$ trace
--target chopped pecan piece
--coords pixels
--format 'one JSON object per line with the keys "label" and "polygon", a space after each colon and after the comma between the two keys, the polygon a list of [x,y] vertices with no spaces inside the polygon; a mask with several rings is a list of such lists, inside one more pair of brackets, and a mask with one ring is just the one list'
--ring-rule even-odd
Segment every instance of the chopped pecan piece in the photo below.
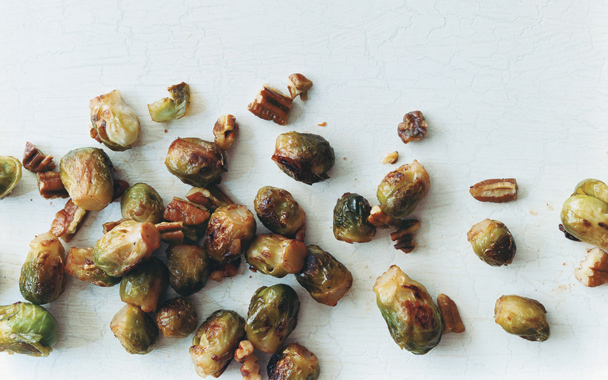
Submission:
{"label": "chopped pecan piece", "polygon": [[300,95],[301,100],[307,100],[308,96],[307,94],[313,85],[313,82],[308,79],[303,75],[298,73],[294,73],[288,77],[288,88],[292,99]]}
{"label": "chopped pecan piece", "polygon": [[238,274],[238,270],[241,263],[241,257],[233,261],[224,264],[220,264],[215,261],[211,260],[211,265],[212,265],[210,274],[209,279],[213,280],[217,282],[221,282],[223,278],[233,277]]}
{"label": "chopped pecan piece", "polygon": [[413,111],[405,114],[403,118],[403,122],[398,125],[398,134],[404,143],[406,144],[412,141],[418,141],[424,138],[427,131],[428,125],[424,117],[420,111]]}
{"label": "chopped pecan piece", "polygon": [[129,183],[125,181],[117,179],[114,179],[114,183],[113,190],[114,190],[113,197],[113,201],[116,201],[121,198],[121,197],[124,193],[129,187]]}
{"label": "chopped pecan piece", "polygon": [[397,242],[394,247],[397,249],[401,250],[405,253],[409,253],[413,251],[417,245],[412,238],[414,238],[413,234],[418,230],[420,226],[420,222],[415,219],[401,221],[396,231],[390,234],[391,240]]}
{"label": "chopped pecan piece", "polygon": [[485,202],[502,203],[512,201],[517,199],[517,192],[518,188],[516,180],[512,178],[505,179],[491,179],[482,181],[470,187],[470,193],[477,201]]}
{"label": "chopped pecan piece", "polygon": [[440,294],[437,298],[437,303],[439,307],[441,315],[443,321],[444,329],[443,333],[461,333],[465,331],[465,327],[461,319],[456,305],[448,296],[444,294]]}
{"label": "chopped pecan piece", "polygon": [[397,151],[393,151],[395,152],[390,153],[383,159],[382,164],[388,164],[386,163],[393,164],[397,162],[399,157],[399,153]]}
{"label": "chopped pecan piece", "polygon": [[567,232],[563,225],[564,224],[559,224],[558,227],[561,232],[563,232],[566,238],[573,241],[580,242],[581,240],[579,239]]}
{"label": "chopped pecan piece", "polygon": [[81,226],[84,221],[87,214],[87,211],[75,205],[70,198],[63,209],[56,213],[56,216],[51,225],[50,232],[56,236],[61,238],[66,242],[71,241],[73,237]]}
{"label": "chopped pecan piece", "polygon": [[125,219],[121,219],[121,220],[111,222],[107,222],[103,224],[102,223],[103,233],[104,235],[120,224],[125,221]]}
{"label": "chopped pecan piece", "polygon": [[180,222],[165,222],[159,223],[155,225],[161,235],[161,240],[166,243],[172,245],[178,245],[183,243],[184,239],[183,222],[179,221]]}
{"label": "chopped pecan piece", "polygon": [[188,226],[197,226],[206,222],[210,218],[210,213],[204,206],[176,197],[174,197],[172,201],[166,206],[163,216],[165,220],[172,222],[183,222],[183,225]]}
{"label": "chopped pecan piece", "polygon": [[232,115],[228,114],[220,117],[216,122],[213,129],[214,139],[215,143],[220,146],[224,150],[229,149],[233,144],[238,133],[238,125],[236,122],[236,118]]}
{"label": "chopped pecan piece", "polygon": [[41,172],[37,173],[37,178],[39,191],[42,197],[46,199],[50,199],[59,197],[63,198],[67,198],[69,196],[61,180],[59,173],[50,171],[45,172]]}
{"label": "chopped pecan piece", "polygon": [[194,187],[187,193],[186,198],[190,201],[197,204],[202,205],[206,208],[212,212],[219,207],[229,205],[234,203],[229,197],[218,188],[214,186],[208,186],[205,190],[205,188]]}
{"label": "chopped pecan piece", "polygon": [[243,364],[241,368],[241,373],[244,380],[261,380],[262,378],[260,374],[260,367],[257,363],[258,359],[254,352],[254,348],[252,343],[248,340],[244,340],[239,343],[238,349],[235,352],[234,357],[236,361]]}
{"label": "chopped pecan piece", "polygon": [[586,258],[581,263],[579,268],[575,269],[574,273],[577,280],[578,280],[584,285],[588,287],[595,287],[608,282],[608,253],[599,248],[588,249]]}
{"label": "chopped pecan piece", "polygon": [[23,161],[23,167],[28,170],[35,173],[51,171],[51,170],[55,169],[56,165],[53,161],[53,157],[49,155],[45,155],[38,150],[31,142],[27,142],[24,154]]}
{"label": "chopped pecan piece", "polygon": [[288,115],[292,105],[292,99],[286,96],[279,91],[265,84],[264,87],[258,94],[252,103],[248,104],[248,110],[257,116],[265,120],[271,120],[280,125],[286,125],[287,123]]}
{"label": "chopped pecan piece", "polygon": [[402,222],[398,219],[395,219],[390,216],[382,211],[379,205],[376,205],[371,208],[370,215],[368,218],[368,222],[377,228],[387,228],[391,226],[398,226]]}

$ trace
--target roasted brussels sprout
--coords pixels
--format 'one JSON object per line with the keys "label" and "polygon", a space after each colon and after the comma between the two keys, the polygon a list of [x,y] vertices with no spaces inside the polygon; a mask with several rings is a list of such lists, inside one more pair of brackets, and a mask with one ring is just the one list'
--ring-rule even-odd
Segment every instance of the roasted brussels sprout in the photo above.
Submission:
{"label": "roasted brussels sprout", "polygon": [[158,311],[156,315],[156,322],[159,328],[165,337],[178,338],[188,337],[197,327],[197,314],[193,304],[188,300],[181,297],[177,297],[165,302]]}
{"label": "roasted brussels sprout", "polygon": [[339,300],[348,292],[352,285],[353,279],[351,272],[345,266],[329,253],[315,245],[310,245],[307,249],[308,256],[305,259],[304,269],[295,276],[300,285],[304,287],[315,301],[330,306],[336,306]]}
{"label": "roasted brussels sprout", "polygon": [[275,149],[272,159],[279,167],[286,174],[298,181],[311,185],[314,183],[326,180],[330,177],[326,173],[333,167],[335,159],[334,151],[327,140],[318,135],[306,133],[300,133],[293,131],[281,134],[277,137]]}
{"label": "roasted brussels sprout", "polygon": [[145,354],[149,353],[157,342],[159,337],[159,332],[154,320],[149,315],[142,311],[139,307],[127,304],[113,318],[110,325],[111,329],[115,336],[128,353],[133,354]]}
{"label": "roasted brussels sprout", "polygon": [[98,286],[105,287],[110,287],[120,282],[121,278],[109,276],[95,265],[94,260],[94,248],[78,248],[74,247],[69,250],[65,264],[65,273],[82,281],[86,281]]}
{"label": "roasted brussels sprout", "polygon": [[264,274],[271,275],[278,278],[281,278],[290,273],[294,274],[299,272],[302,268],[304,264],[304,259],[307,253],[306,247],[304,243],[298,240],[289,239],[277,234],[261,234],[256,236],[249,246],[245,254],[246,259],[250,266]]}
{"label": "roasted brussels sprout", "polygon": [[122,301],[129,304],[140,307],[143,312],[156,312],[159,302],[168,284],[168,271],[163,262],[153,256],[147,261],[125,275],[122,279],[120,286],[120,296]]}
{"label": "roasted brussels sprout", "polygon": [[577,194],[580,195],[588,195],[599,199],[607,203],[608,203],[608,186],[603,182],[596,179],[585,179],[577,184],[574,191],[573,195]]}
{"label": "roasted brussels sprout", "polygon": [[204,246],[210,258],[221,263],[232,261],[239,257],[247,248],[256,231],[256,223],[253,215],[244,205],[231,205],[220,207],[212,214],[207,227],[207,236],[204,242]]}
{"label": "roasted brussels sprout", "polygon": [[394,265],[378,278],[373,288],[377,298],[377,304],[387,324],[390,333],[394,340],[400,348],[404,348],[413,353],[419,355],[425,354],[437,345],[441,339],[443,328],[440,312],[438,308],[424,286],[408,277],[398,266]]}
{"label": "roasted brussels sprout", "polygon": [[163,219],[163,200],[156,190],[150,186],[144,183],[137,183],[126,190],[121,199],[121,213],[123,218],[127,219],[131,219],[138,222],[160,223]]}
{"label": "roasted brussels sprout", "polygon": [[486,219],[473,226],[467,235],[468,240],[471,244],[476,255],[484,262],[492,266],[498,266],[511,264],[516,252],[516,246],[512,235],[505,225],[501,222],[489,219]]}
{"label": "roasted brussels sprout", "polygon": [[58,342],[58,329],[56,320],[47,310],[40,306],[34,305],[30,303],[17,302],[10,305],[0,306],[0,352],[7,352],[10,354],[24,354],[37,357],[46,357],[52,351],[52,347]]}
{"label": "roasted brussels sprout", "polygon": [[300,304],[297,294],[290,286],[283,284],[277,284],[270,287],[260,287],[254,294],[249,305],[248,314],[245,326],[245,330],[247,334],[247,339],[252,342],[255,348],[268,353],[275,353],[296,326]]}
{"label": "roasted brussels sprout", "polygon": [[106,207],[113,199],[114,189],[113,166],[108,156],[103,150],[96,148],[79,148],[69,152],[60,160],[60,174],[61,180],[67,191],[75,204],[85,210],[92,211],[99,211]]}
{"label": "roasted brussels sprout", "polygon": [[269,186],[265,186],[259,190],[254,201],[254,207],[258,217],[263,224],[273,232],[291,238],[298,237],[303,237],[305,224],[306,216],[304,211],[293,197],[288,191],[282,189]]}
{"label": "roasted brussels sprout", "polygon": [[153,121],[158,122],[165,122],[170,120],[179,119],[185,116],[190,103],[190,90],[189,85],[184,82],[172,86],[167,89],[170,93],[170,97],[164,98],[148,105],[148,110]]}
{"label": "roasted brussels sprout", "polygon": [[517,335],[526,340],[542,342],[547,340],[550,335],[550,329],[546,319],[546,310],[542,304],[535,300],[515,295],[509,295],[507,296],[501,296],[497,301],[495,307],[495,322],[501,326],[505,331],[511,334]]}
{"label": "roasted brussels sprout", "polygon": [[245,322],[243,318],[234,311],[224,310],[218,310],[209,316],[196,332],[189,350],[196,371],[199,376],[204,377],[210,375],[217,378],[221,375],[232,360],[239,343],[245,334],[244,328]]}
{"label": "roasted brussels sprout", "polygon": [[130,148],[137,140],[140,136],[141,132],[141,128],[139,120],[135,112],[124,103],[118,90],[115,90],[109,93],[99,96],[91,100],[89,104],[92,125],[91,136],[98,141],[103,143],[109,148],[115,151],[123,151]]}
{"label": "roasted brussels sprout", "polygon": [[17,159],[11,156],[0,156],[0,199],[2,199],[10,194],[13,189],[18,183],[22,176],[22,166],[21,162]]}
{"label": "roasted brussels sprout", "polygon": [[170,145],[165,162],[167,169],[184,183],[194,186],[202,187],[206,187],[211,184],[220,182],[222,173],[227,170],[226,167],[227,161],[225,153],[217,144],[197,138],[178,138]]}
{"label": "roasted brussels sprout", "polygon": [[203,247],[195,245],[178,245],[176,246],[170,246],[167,251],[167,266],[169,270],[169,281],[173,289],[182,296],[188,296],[197,292],[203,288],[206,284],[210,274],[210,265],[208,257]]}
{"label": "roasted brussels sprout", "polygon": [[561,218],[563,226],[566,232],[578,239],[604,249],[608,249],[608,186],[599,180],[587,179],[577,184],[574,194],[564,202],[561,214]]}
{"label": "roasted brussels sprout", "polygon": [[371,241],[376,232],[376,228],[367,221],[370,215],[371,208],[367,200],[359,194],[353,193],[345,193],[337,202],[334,208],[333,215],[333,232],[336,239],[350,243],[356,242],[361,243]]}
{"label": "roasted brussels sprout", "polygon": [[380,202],[381,210],[393,218],[399,219],[407,216],[413,212],[418,204],[426,195],[430,187],[430,178],[424,167],[415,160],[410,164],[406,164],[387,174],[378,187],[377,192],[377,197]]}
{"label": "roasted brussels sprout", "polygon": [[63,267],[65,250],[58,238],[50,232],[36,236],[30,243],[30,250],[22,267],[19,282],[20,292],[25,299],[37,305],[45,304],[54,301],[63,293],[65,285],[65,276]]}
{"label": "roasted brussels sprout", "polygon": [[311,352],[305,347],[297,343],[292,343],[282,348],[271,356],[267,368],[267,372],[270,380],[315,380],[319,378],[320,370],[318,359],[315,354]]}
{"label": "roasted brussels sprout", "polygon": [[121,223],[103,236],[95,245],[94,250],[94,264],[110,276],[119,277],[126,273],[138,264],[150,258],[152,254],[160,245],[160,234],[154,224],[148,222],[142,223],[129,220]]}

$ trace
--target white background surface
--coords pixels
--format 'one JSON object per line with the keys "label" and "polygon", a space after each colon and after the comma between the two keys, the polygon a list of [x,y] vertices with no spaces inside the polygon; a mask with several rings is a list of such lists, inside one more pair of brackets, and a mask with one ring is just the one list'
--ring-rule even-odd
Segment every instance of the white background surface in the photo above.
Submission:
{"label": "white background surface", "polygon": [[[142,180],[155,187],[167,202],[174,196],[184,196],[189,188],[167,172],[163,163],[169,143],[179,136],[212,139],[212,125],[221,114],[233,113],[241,126],[240,140],[229,152],[229,171],[222,182],[235,199],[250,207],[258,189],[266,184],[289,189],[308,214],[307,244],[319,244],[349,267],[355,278],[352,290],[334,309],[315,303],[291,276],[281,280],[248,271],[243,263],[239,276],[221,283],[211,282],[194,297],[201,321],[218,308],[230,308],[245,316],[252,292],[259,286],[284,282],[296,288],[302,303],[298,326],[288,341],[299,341],[319,356],[323,379],[552,378],[606,378],[608,287],[584,288],[572,274],[589,245],[567,241],[557,229],[561,206],[579,180],[592,176],[606,181],[608,101],[608,7],[604,1],[375,1],[240,2],[230,6],[224,1],[36,1],[18,2],[4,0],[0,2],[0,155],[22,156],[26,140],[58,159],[72,148],[99,145],[89,137],[89,99],[117,88],[140,117],[144,134],[133,149],[120,153],[106,150],[119,171],[117,176],[133,184]],[[161,339],[156,349],[146,356],[128,355],[108,328],[111,318],[122,306],[117,287],[104,289],[71,279],[63,296],[47,307],[59,321],[61,338],[48,359],[0,354],[0,379],[197,378],[187,351],[191,339]],[[379,163],[393,149],[401,154],[399,165],[417,158],[430,174],[433,187],[414,215],[423,222],[416,238],[420,246],[409,256],[393,249],[386,230],[379,231],[373,243],[349,245],[335,240],[331,230],[334,201],[344,192],[358,192],[374,203],[377,184],[394,166]],[[426,286],[433,297],[443,291],[456,301],[468,331],[444,336],[440,345],[425,356],[415,356],[396,347],[376,306],[372,283],[393,263]],[[33,235],[47,231],[55,214],[66,201],[41,199],[34,174],[26,171],[13,194],[0,202],[0,305],[22,300],[17,286],[20,270]],[[322,134],[333,145],[337,158],[330,180],[309,187],[284,175],[270,159],[277,134],[291,130]],[[517,294],[537,299],[546,306],[553,335],[546,343],[531,343],[505,333],[493,321],[494,302],[501,294]],[[315,82],[307,103],[296,99],[288,125],[284,127],[253,117],[245,108],[265,82],[286,90],[287,75],[300,71]],[[503,221],[513,233],[519,248],[512,266],[496,268],[485,265],[473,253],[465,235],[472,225],[487,217]],[[151,122],[145,105],[166,96],[166,86],[187,81],[194,95],[188,117],[163,125]],[[469,186],[485,178],[516,177],[520,186],[518,201],[502,205],[478,203],[468,195]],[[404,112],[421,109],[431,126],[424,141],[404,145],[395,132]],[[92,213],[70,246],[92,246],[101,235],[101,223],[121,218],[117,203],[97,214]],[[221,378],[240,379],[239,366],[233,363]],[[268,355],[260,356],[264,368]]]}

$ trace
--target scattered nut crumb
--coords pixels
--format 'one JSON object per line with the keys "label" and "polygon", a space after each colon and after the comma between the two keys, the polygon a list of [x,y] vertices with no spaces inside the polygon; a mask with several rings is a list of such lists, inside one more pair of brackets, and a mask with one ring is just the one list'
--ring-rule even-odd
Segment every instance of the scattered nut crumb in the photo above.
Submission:
{"label": "scattered nut crumb", "polygon": [[552,211],[553,209],[554,211],[554,207],[552,205],[548,204],[546,204],[548,210]]}
{"label": "scattered nut crumb", "polygon": [[323,127],[324,127],[328,124],[326,122],[323,122],[316,125]]}
{"label": "scattered nut crumb", "polygon": [[536,216],[537,215],[539,214],[533,211],[529,211],[530,215]]}
{"label": "scattered nut crumb", "polygon": [[169,131],[166,129],[165,128],[164,133],[167,133]]}
{"label": "scattered nut crumb", "polygon": [[391,164],[395,164],[398,160],[399,156],[399,153],[396,151],[390,153],[383,159],[382,164],[387,164],[387,163]]}

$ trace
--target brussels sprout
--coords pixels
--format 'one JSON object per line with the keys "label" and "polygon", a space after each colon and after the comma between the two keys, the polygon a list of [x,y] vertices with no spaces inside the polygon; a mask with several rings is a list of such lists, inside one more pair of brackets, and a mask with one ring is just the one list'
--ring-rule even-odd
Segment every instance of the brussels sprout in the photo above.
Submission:
{"label": "brussels sprout", "polygon": [[202,187],[206,187],[211,184],[220,182],[222,173],[226,170],[227,159],[225,153],[217,144],[197,138],[178,138],[170,145],[165,162],[167,169],[184,183],[194,186]]}
{"label": "brussels sprout", "polygon": [[118,339],[127,352],[131,354],[145,354],[149,353],[157,342],[159,337],[159,331],[154,321],[149,315],[142,311],[139,307],[127,304],[114,316],[110,324],[111,330]]}
{"label": "brussels sprout", "polygon": [[588,195],[599,199],[604,202],[608,203],[608,185],[601,181],[594,179],[587,179],[578,183],[575,188],[573,195]]}
{"label": "brussels sprout", "polygon": [[23,354],[36,357],[47,357],[52,351],[52,347],[58,342],[58,328],[56,320],[45,308],[25,302],[17,302],[10,305],[0,306],[0,352]]}
{"label": "brussels sprout", "polygon": [[160,223],[163,219],[163,200],[156,190],[150,186],[144,183],[137,183],[126,190],[121,199],[121,213],[123,218],[130,219],[140,222]]}
{"label": "brussels sprout", "polygon": [[297,235],[303,235],[304,228],[306,217],[305,213],[298,203],[288,191],[270,186],[265,186],[259,190],[254,201],[254,207],[258,217],[263,224],[273,232],[293,239]]}
{"label": "brussels sprout", "polygon": [[419,355],[425,354],[437,345],[441,339],[443,328],[440,312],[438,308],[424,286],[408,277],[398,266],[394,265],[378,278],[373,288],[377,298],[377,304],[387,324],[390,333],[394,340],[400,348],[404,348],[413,353]]}
{"label": "brussels sprout", "polygon": [[315,380],[319,378],[320,370],[318,359],[315,354],[311,352],[305,347],[297,343],[293,343],[282,348],[271,356],[267,368],[267,372],[270,380]]}
{"label": "brussels sprout", "polygon": [[153,312],[157,310],[159,302],[168,284],[168,271],[163,262],[153,256],[147,261],[125,275],[122,279],[120,286],[120,296],[122,301],[129,304],[140,307],[145,312]]}
{"label": "brussels sprout", "polygon": [[137,140],[140,136],[141,132],[140,122],[135,112],[124,103],[118,90],[115,90],[109,93],[99,96],[91,100],[89,104],[92,126],[91,136],[100,142],[104,143],[107,147],[115,151],[123,151],[130,148]]}
{"label": "brussels sprout", "polygon": [[204,246],[210,258],[221,263],[232,261],[239,257],[247,248],[256,231],[256,223],[253,215],[244,205],[231,205],[220,207],[212,214],[207,227],[207,236],[204,242]]}
{"label": "brussels sprout", "polygon": [[245,326],[245,330],[247,334],[247,339],[258,349],[264,352],[271,353],[276,352],[290,334],[296,327],[300,304],[297,294],[290,286],[282,284],[277,284],[270,287],[260,287],[254,294],[249,305],[248,314]]}
{"label": "brussels sprout", "polygon": [[306,247],[304,243],[298,240],[289,239],[277,234],[259,234],[251,243],[245,254],[247,262],[255,269],[262,273],[281,278],[290,273],[294,274],[299,272],[302,268],[304,264],[304,259],[307,253]]}
{"label": "brussels sprout", "polygon": [[103,150],[96,148],[80,148],[69,152],[60,160],[60,178],[67,191],[75,204],[85,210],[92,211],[99,211],[103,209],[113,200],[114,190],[113,166],[108,156]]}
{"label": "brussels sprout", "polygon": [[381,210],[395,219],[399,219],[405,217],[413,212],[418,204],[426,195],[430,187],[430,178],[424,167],[415,160],[410,164],[406,164],[387,174],[378,187],[377,192],[377,197],[380,202]]}
{"label": "brussels sprout", "polygon": [[516,252],[516,247],[514,239],[510,232],[504,224],[498,221],[489,219],[486,219],[473,226],[467,235],[468,240],[471,244],[476,255],[484,262],[492,266],[498,266],[511,264]]}
{"label": "brussels sprout", "polygon": [[300,285],[304,287],[315,301],[330,306],[336,306],[339,300],[342,299],[352,286],[353,278],[351,272],[340,262],[327,252],[315,245],[310,245],[307,249],[308,256],[305,259],[304,269],[295,276]]}
{"label": "brussels sprout", "polygon": [[170,93],[170,97],[164,98],[148,105],[148,110],[153,121],[158,122],[166,122],[170,120],[179,119],[184,117],[190,104],[190,90],[189,85],[184,82],[172,86],[167,89]]}
{"label": "brussels sprout", "polygon": [[497,301],[495,307],[495,322],[501,326],[505,331],[511,334],[517,335],[524,339],[531,341],[546,341],[550,335],[550,329],[546,319],[546,310],[542,304],[535,300],[515,295],[509,295],[507,296],[501,296]]}
{"label": "brussels sprout", "polygon": [[170,246],[167,251],[167,266],[169,270],[169,281],[173,289],[182,296],[188,296],[201,290],[206,284],[210,274],[210,266],[208,256],[203,247],[194,245],[179,245],[175,246]]}
{"label": "brussels sprout", "polygon": [[225,310],[218,310],[209,316],[196,332],[189,350],[196,371],[199,376],[204,377],[211,375],[216,378],[220,376],[233,359],[234,353],[245,333],[244,329],[245,321],[240,315],[233,311]]}
{"label": "brussels sprout", "polygon": [[2,199],[10,194],[13,189],[18,183],[22,176],[22,166],[21,162],[17,159],[11,156],[0,156],[0,199]]}
{"label": "brussels sprout", "polygon": [[601,181],[591,179],[587,179],[579,183],[575,190],[575,194],[568,198],[564,204],[562,209],[561,216],[562,223],[566,232],[578,239],[604,249],[608,249],[608,187]]}
{"label": "brussels sprout", "polygon": [[178,297],[170,300],[164,303],[156,315],[156,322],[159,328],[165,337],[176,338],[181,338],[189,336],[196,329],[197,323],[197,314],[193,304],[185,298]]}
{"label": "brussels sprout", "polygon": [[326,173],[333,167],[335,159],[334,151],[327,140],[318,135],[306,133],[300,133],[293,131],[281,134],[277,138],[274,152],[272,159],[279,167],[283,172],[296,180],[311,185],[314,183],[326,180],[330,177]]}
{"label": "brussels sprout", "polygon": [[129,220],[121,223],[103,236],[95,245],[94,250],[94,264],[110,276],[119,277],[126,273],[138,264],[147,260],[160,245],[160,234],[154,224],[148,222],[142,223]]}
{"label": "brussels sprout", "polygon": [[336,239],[350,243],[356,242],[361,243],[371,241],[376,232],[376,228],[367,221],[370,215],[371,208],[367,200],[359,194],[353,193],[345,193],[337,202],[334,208],[333,225],[333,231]]}
{"label": "brussels sprout", "polygon": [[58,238],[50,232],[36,236],[30,243],[30,250],[22,267],[19,282],[20,292],[25,299],[37,305],[44,304],[55,301],[64,291],[66,277],[64,273],[63,264],[65,250]]}
{"label": "brussels sprout", "polygon": [[83,249],[74,247],[69,250],[65,264],[65,273],[82,281],[86,281],[98,286],[105,287],[110,287],[120,282],[121,278],[109,276],[95,265],[94,260],[94,248],[85,248]]}

